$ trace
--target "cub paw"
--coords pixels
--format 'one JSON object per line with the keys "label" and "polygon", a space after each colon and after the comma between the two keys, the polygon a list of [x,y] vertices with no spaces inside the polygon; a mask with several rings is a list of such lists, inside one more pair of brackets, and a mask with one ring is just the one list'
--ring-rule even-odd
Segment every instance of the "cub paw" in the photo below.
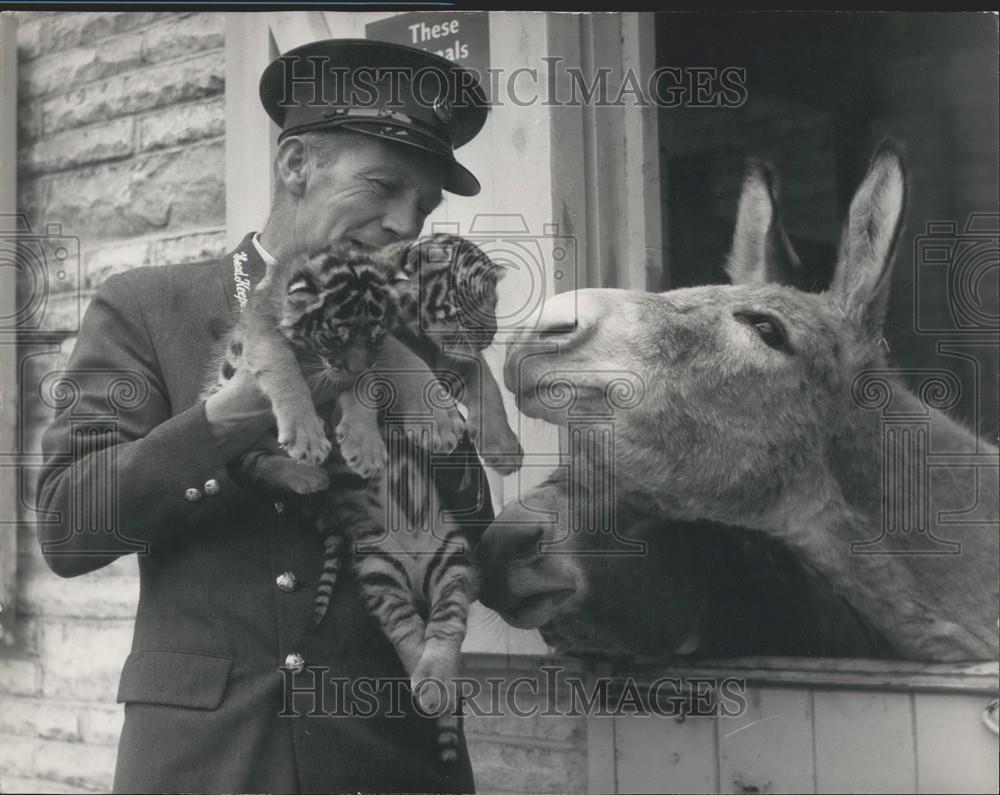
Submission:
{"label": "cub paw", "polygon": [[465,430],[465,423],[456,407],[444,408],[435,407],[430,409],[433,417],[419,421],[409,421],[402,423],[402,431],[418,445],[435,453],[449,453],[456,448]]}
{"label": "cub paw", "polygon": [[413,693],[424,712],[430,715],[437,715],[452,711],[457,700],[454,681],[458,671],[458,661],[455,655],[430,654],[426,649],[411,677],[411,688]]}
{"label": "cub paw", "polygon": [[486,452],[480,454],[485,465],[501,475],[509,475],[515,473],[521,468],[523,461],[523,451],[518,443],[516,452],[509,454],[486,453]]}
{"label": "cub paw", "polygon": [[387,461],[387,454],[385,445],[377,428],[351,428],[342,421],[335,427],[335,438],[339,444],[341,453],[347,465],[358,475],[366,479],[374,476],[385,469]]}
{"label": "cub paw", "polygon": [[434,415],[432,433],[432,448],[434,452],[447,453],[455,449],[464,433],[466,425],[461,413],[455,405],[445,408],[433,408]]}
{"label": "cub paw", "polygon": [[479,432],[474,433],[470,430],[470,435],[476,444],[483,462],[492,469],[502,475],[512,474],[521,468],[524,454],[523,449],[516,435],[502,419],[487,421],[478,417],[478,421],[470,424],[470,428],[474,428]]}
{"label": "cub paw", "polygon": [[289,491],[302,495],[316,493],[327,489],[330,484],[329,476],[325,470],[319,467],[305,464],[290,459],[276,458],[269,465],[269,470],[267,478],[269,486],[276,489]]}
{"label": "cub paw", "polygon": [[311,416],[305,415],[287,423],[279,421],[278,436],[278,443],[292,459],[313,465],[319,465],[326,459],[332,448],[332,443],[326,438],[324,425],[321,419],[313,412]]}

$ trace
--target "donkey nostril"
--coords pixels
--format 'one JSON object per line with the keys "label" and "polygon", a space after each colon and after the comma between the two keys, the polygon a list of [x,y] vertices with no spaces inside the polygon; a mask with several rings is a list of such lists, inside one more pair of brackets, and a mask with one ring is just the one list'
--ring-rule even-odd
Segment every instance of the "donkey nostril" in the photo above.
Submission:
{"label": "donkey nostril", "polygon": [[479,546],[478,551],[480,562],[488,567],[492,565],[504,566],[511,562],[532,558],[539,552],[538,545],[542,538],[543,528],[536,525],[514,525],[502,526],[494,525],[488,529]]}
{"label": "donkey nostril", "polygon": [[532,558],[539,553],[539,543],[542,539],[543,533],[543,528],[539,526],[520,527],[516,533],[512,533],[507,545],[505,552],[508,559],[522,560]]}
{"label": "donkey nostril", "polygon": [[538,329],[538,335],[541,337],[549,337],[562,336],[570,334],[577,330],[578,324],[574,321],[555,324]]}

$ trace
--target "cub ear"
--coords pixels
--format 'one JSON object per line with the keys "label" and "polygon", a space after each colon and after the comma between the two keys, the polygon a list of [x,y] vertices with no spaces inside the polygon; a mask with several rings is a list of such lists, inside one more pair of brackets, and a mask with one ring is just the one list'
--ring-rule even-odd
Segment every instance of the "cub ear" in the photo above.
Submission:
{"label": "cub ear", "polygon": [[475,270],[484,269],[494,280],[498,281],[506,275],[508,271],[517,267],[514,261],[506,258],[495,259],[490,256],[479,246],[470,241],[463,239],[462,243],[461,256],[475,263]]}
{"label": "cub ear", "polygon": [[781,220],[778,203],[778,181],[773,166],[762,161],[750,160],[738,206],[736,226],[731,249],[727,259],[726,270],[733,284],[748,285],[775,283],[797,286],[801,281],[802,265],[787,236]]}
{"label": "cub ear", "polygon": [[286,289],[288,308],[300,316],[315,309],[321,304],[321,298],[316,280],[312,274],[307,271],[300,271],[292,275]]}
{"label": "cub ear", "polygon": [[495,260],[483,254],[483,258],[487,262],[492,273],[497,280],[502,279],[511,270],[515,269],[515,263],[504,260]]}

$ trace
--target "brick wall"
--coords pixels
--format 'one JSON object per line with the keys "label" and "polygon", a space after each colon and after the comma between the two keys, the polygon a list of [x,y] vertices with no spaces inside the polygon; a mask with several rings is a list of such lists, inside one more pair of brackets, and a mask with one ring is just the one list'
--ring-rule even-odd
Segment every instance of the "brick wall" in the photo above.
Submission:
{"label": "brick wall", "polygon": [[[85,301],[105,277],[123,269],[199,259],[225,251],[223,20],[222,14],[136,13],[18,13],[19,109],[18,211],[26,213],[35,232],[52,223],[62,224],[62,233],[79,237],[81,259],[65,269],[80,276],[52,283],[45,323],[51,342],[25,339],[20,352],[26,366],[21,396],[25,453],[36,453],[49,410],[35,397],[39,377],[63,366],[74,341],[77,289]],[[30,509],[22,507],[18,538],[16,643],[0,652],[0,790],[57,792],[109,790],[123,711],[114,701],[119,673],[130,644],[138,587],[135,558],[126,558],[89,575],[66,581],[49,572],[40,556]],[[24,477],[22,505],[33,506],[34,472]],[[19,304],[23,307],[30,284],[20,284]]]}

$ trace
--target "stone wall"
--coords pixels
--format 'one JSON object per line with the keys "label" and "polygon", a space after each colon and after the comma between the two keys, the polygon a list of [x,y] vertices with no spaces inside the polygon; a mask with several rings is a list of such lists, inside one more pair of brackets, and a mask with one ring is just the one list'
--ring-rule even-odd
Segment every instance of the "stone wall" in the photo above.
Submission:
{"label": "stone wall", "polygon": [[[220,13],[18,13],[19,125],[18,211],[26,214],[34,233],[44,232],[47,224],[60,224],[61,234],[79,238],[80,259],[65,263],[68,278],[53,280],[41,330],[53,333],[43,342],[29,336],[20,349],[25,364],[21,405],[24,453],[38,453],[39,435],[51,412],[37,398],[37,382],[44,373],[63,367],[73,343],[78,320],[93,289],[111,273],[140,266],[196,260],[224,252],[224,19]],[[126,558],[86,576],[64,581],[49,571],[40,555],[33,527],[34,471],[24,477],[18,538],[16,643],[0,651],[0,791],[107,791],[111,786],[122,708],[114,703],[119,673],[130,644],[138,587],[135,558]],[[19,306],[25,306],[32,284],[19,284]]]}

